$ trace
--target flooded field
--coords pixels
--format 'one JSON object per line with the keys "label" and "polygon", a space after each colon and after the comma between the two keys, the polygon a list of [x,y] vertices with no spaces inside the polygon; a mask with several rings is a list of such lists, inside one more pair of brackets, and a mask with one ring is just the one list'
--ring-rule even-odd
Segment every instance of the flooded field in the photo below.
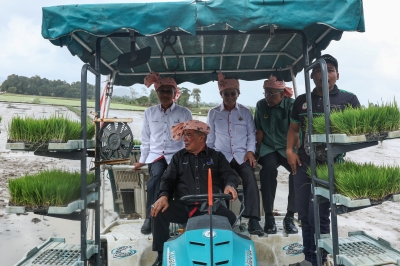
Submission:
{"label": "flooded field", "polygon": [[[78,222],[41,216],[30,213],[26,215],[5,214],[4,209],[8,202],[9,198],[7,187],[7,179],[18,177],[23,174],[54,167],[75,170],[79,170],[81,161],[75,161],[34,156],[32,152],[19,152],[6,150],[7,134],[6,127],[11,118],[15,115],[34,115],[38,117],[48,116],[58,113],[67,115],[74,119],[80,118],[62,107],[7,103],[0,102],[0,113],[3,119],[1,123],[0,144],[0,256],[3,265],[13,265],[27,252],[34,247],[41,244],[50,237],[66,238],[67,244],[79,244],[80,223]],[[374,237],[380,237],[392,243],[396,248],[400,249],[400,203],[384,202],[384,204],[339,216],[340,237],[346,236],[348,231],[363,230]],[[371,161],[377,164],[391,164],[400,165],[400,139],[394,140],[387,140],[372,147],[348,153],[346,158],[359,162],[367,162]],[[108,117],[132,118],[133,122],[129,124],[135,138],[140,139],[143,120],[143,112],[111,110]],[[279,168],[279,181],[275,207],[277,211],[285,212],[287,201],[287,171]],[[111,205],[111,192],[109,183],[106,183],[106,207]],[[106,222],[116,218],[109,206],[106,210]],[[194,118],[206,122],[206,116],[194,116]],[[41,219],[38,223],[32,222],[34,218]]]}

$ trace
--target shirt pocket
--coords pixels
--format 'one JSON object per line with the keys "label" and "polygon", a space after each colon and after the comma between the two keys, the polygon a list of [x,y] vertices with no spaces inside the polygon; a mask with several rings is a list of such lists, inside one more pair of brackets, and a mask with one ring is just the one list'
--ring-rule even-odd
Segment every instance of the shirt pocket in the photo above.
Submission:
{"label": "shirt pocket", "polygon": [[247,128],[246,124],[235,124],[235,134],[241,136],[246,135],[247,133]]}

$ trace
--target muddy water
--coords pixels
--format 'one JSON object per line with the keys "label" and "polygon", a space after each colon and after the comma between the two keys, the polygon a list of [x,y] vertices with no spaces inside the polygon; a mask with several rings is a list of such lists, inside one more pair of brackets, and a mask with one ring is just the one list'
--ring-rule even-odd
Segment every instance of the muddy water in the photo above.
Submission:
{"label": "muddy water", "polygon": [[[57,237],[66,238],[66,244],[79,244],[80,223],[79,222],[40,216],[30,213],[26,215],[4,214],[4,206],[8,203],[7,179],[20,176],[24,173],[52,167],[59,167],[69,169],[79,169],[80,165],[79,161],[64,160],[34,156],[32,152],[14,152],[5,149],[7,137],[6,126],[13,115],[33,114],[43,116],[50,116],[56,112],[68,115],[74,119],[80,119],[76,115],[61,107],[20,104],[10,104],[0,102],[0,115],[4,118],[1,124],[0,145],[0,250],[1,265],[13,265],[27,252],[34,247],[41,244],[50,237]],[[340,235],[345,237],[348,231],[363,230],[375,237],[382,237],[392,243],[400,250],[400,232],[399,228],[400,220],[400,204],[390,202],[382,205],[339,216]],[[400,164],[400,139],[386,140],[373,147],[347,153],[347,158],[360,162],[372,161],[377,164]],[[143,117],[143,112],[111,110],[108,117],[132,118],[133,122],[129,124],[135,138],[140,140]],[[279,168],[278,187],[274,208],[278,211],[285,212],[287,201],[287,178],[288,174],[286,170]],[[108,182],[106,188],[106,206],[110,206],[111,194]],[[109,222],[114,218],[111,207],[106,209],[106,217]],[[206,116],[194,116],[194,118],[205,122]],[[31,222],[35,218],[42,220],[37,223]]]}

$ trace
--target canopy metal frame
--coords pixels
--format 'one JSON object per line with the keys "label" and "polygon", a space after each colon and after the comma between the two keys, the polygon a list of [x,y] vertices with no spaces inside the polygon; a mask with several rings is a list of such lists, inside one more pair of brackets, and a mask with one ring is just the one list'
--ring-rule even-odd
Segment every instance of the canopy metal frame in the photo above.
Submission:
{"label": "canopy metal frame", "polygon": [[[292,38],[284,45],[287,47],[296,34],[301,35],[303,44],[302,55],[295,61],[304,60],[304,72],[307,102],[311,102],[311,91],[309,71],[317,64],[321,65],[322,76],[327,76],[327,70],[325,61],[322,58],[310,65],[308,52],[312,49],[312,46],[307,46],[307,36],[301,31],[294,31],[282,30],[268,31],[260,30],[252,33],[261,34],[267,34],[270,36],[262,49],[258,55],[261,56],[275,34],[286,34],[289,32],[293,34]],[[100,62],[113,70],[110,85],[112,89],[116,75],[120,73],[101,58],[101,41],[106,38],[121,37],[120,33],[102,37],[98,37],[96,43],[96,50],[94,51],[87,47],[88,51],[95,55],[95,69],[91,68],[89,64],[85,64],[82,68],[82,91],[86,92],[87,82],[87,71],[91,71],[96,76],[95,83],[95,113],[100,113],[100,86],[101,82],[100,67]],[[333,254],[334,265],[337,266],[337,256],[339,253],[339,243],[337,227],[337,217],[336,212],[332,209],[331,215],[332,223],[332,234]],[[86,210],[82,210],[81,233],[81,258],[84,265],[87,265],[86,251]],[[100,202],[96,200],[95,207],[95,244],[100,250]],[[315,237],[316,244],[321,235],[319,225],[319,209],[318,207],[320,199],[314,194],[314,201]],[[313,169],[312,190],[315,188],[318,181],[315,175],[316,158],[315,155],[315,146],[311,140],[311,134],[309,134],[309,140],[311,151],[311,168]],[[227,36],[235,34],[247,34],[235,31],[231,31],[227,35],[225,31],[209,32],[199,31],[198,34],[209,35],[224,34],[224,45]],[[310,132],[312,133],[312,109],[311,104],[307,107],[308,124]],[[243,51],[246,44],[242,47],[242,52],[234,55],[230,54],[223,54],[224,47],[220,54],[216,55],[221,58],[225,56],[247,56]],[[335,190],[333,185],[334,181],[333,170],[333,163],[330,167],[332,177],[329,182],[331,193],[332,196]],[[323,248],[317,247],[318,266],[322,266],[322,260]],[[83,182],[86,182],[85,173],[82,171],[82,195],[87,195],[86,186],[83,186]],[[95,174],[95,180],[99,185],[100,179],[100,169],[96,167]],[[81,119],[83,128],[86,124],[86,111],[82,111]],[[327,80],[323,79],[323,86],[324,93],[328,92],[328,87]],[[86,106],[86,94],[82,94],[81,104],[83,108]],[[236,69],[234,70],[221,70],[225,72],[241,72],[250,70]],[[100,265],[100,251],[95,256],[96,265]],[[81,169],[86,169],[86,156],[81,161]],[[293,71],[293,66],[288,66],[293,78],[293,83],[295,86],[295,77]],[[100,152],[96,146],[96,161],[100,160]],[[283,52],[270,53],[278,56],[288,56]],[[196,55],[196,57],[207,57],[203,50],[201,55]],[[96,122],[96,132],[100,131],[100,125]],[[85,144],[82,154],[86,154],[87,149]],[[135,75],[132,69],[132,73],[123,73],[123,75]],[[329,107],[329,98],[328,96],[325,104]],[[210,73],[210,71],[203,70],[199,73]],[[108,113],[110,101],[107,101],[107,111]],[[179,32],[178,37],[186,34]],[[129,33],[122,35],[129,38]],[[255,69],[251,71],[264,71],[259,69]],[[84,134],[81,139],[87,139]],[[173,72],[178,75],[182,72]],[[187,58],[191,56],[185,56],[182,58]],[[96,187],[97,192],[100,187]],[[322,40],[323,36],[318,39]],[[183,48],[181,51],[184,54]],[[328,30],[325,35],[329,33]]]}

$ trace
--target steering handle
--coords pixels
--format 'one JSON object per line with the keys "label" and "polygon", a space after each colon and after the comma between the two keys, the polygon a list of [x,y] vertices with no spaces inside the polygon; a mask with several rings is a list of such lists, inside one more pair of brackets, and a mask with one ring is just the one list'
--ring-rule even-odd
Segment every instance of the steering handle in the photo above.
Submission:
{"label": "steering handle", "polygon": [[[208,194],[197,194],[195,195],[190,195],[184,196],[180,198],[180,201],[187,203],[193,203],[201,201],[207,201],[208,199]],[[213,194],[213,198],[216,199],[230,200],[232,199],[232,195],[231,194],[227,194],[219,193],[217,194]]]}

